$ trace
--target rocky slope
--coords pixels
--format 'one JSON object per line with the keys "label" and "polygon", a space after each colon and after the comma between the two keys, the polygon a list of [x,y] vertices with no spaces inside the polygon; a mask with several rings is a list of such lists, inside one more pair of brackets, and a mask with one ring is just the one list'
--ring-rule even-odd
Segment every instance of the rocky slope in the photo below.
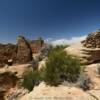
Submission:
{"label": "rocky slope", "polygon": [[[3,90],[1,88],[0,95],[0,99],[4,100],[100,100],[100,76],[98,73],[98,66],[100,66],[100,49],[99,45],[100,45],[98,41],[100,41],[99,32],[96,32],[89,35],[88,36],[84,41],[74,44],[66,48],[65,51],[71,54],[79,57],[82,63],[86,64],[85,66],[84,73],[91,81],[90,90],[86,91],[83,91],[82,88],[78,87],[76,84],[74,85],[63,84],[58,86],[59,87],[52,87],[47,85],[43,82],[38,85],[40,86],[35,86],[31,92],[29,94],[28,91],[22,88],[18,87],[17,81],[15,79],[14,83],[12,80],[14,78],[9,77],[8,80],[9,86],[7,84],[7,89]],[[14,61],[20,61],[17,63],[20,63],[22,59],[22,63],[26,63],[31,61],[32,53],[37,53],[33,56],[36,60],[37,61],[39,61],[41,55],[43,59],[43,55],[44,56],[46,57],[47,53],[47,51],[48,50],[44,49],[48,47],[44,47],[41,44],[37,46],[34,43],[32,46],[33,41],[28,41],[24,38],[23,37],[19,37],[18,40],[16,56],[16,60]],[[20,79],[22,78],[22,74],[23,74],[25,70],[31,70],[30,64],[25,64],[23,65],[16,65],[3,68],[0,69],[0,73],[10,72],[15,73],[17,78]],[[38,63],[38,70],[41,70],[45,64],[46,58]],[[4,78],[1,78],[1,86],[4,87],[2,86],[6,87],[2,80]],[[12,84],[9,81],[10,79],[12,83]],[[7,91],[8,89],[9,91],[9,92]],[[40,50],[37,49],[39,48]],[[17,87],[16,85],[17,83]],[[20,54],[17,54],[18,53]],[[37,59],[38,57],[38,60]],[[13,83],[13,86],[12,85]]]}
{"label": "rocky slope", "polygon": [[[51,87],[44,84],[46,83],[42,83],[37,87],[35,87],[33,91],[23,97],[24,98],[18,99],[20,100],[100,100],[99,97],[100,99],[100,96],[98,94],[100,94],[100,90],[96,91],[95,90],[95,95],[93,95],[93,91],[85,92],[78,88],[73,87],[69,87],[61,85],[57,87]],[[97,98],[96,96],[97,95]]]}
{"label": "rocky slope", "polygon": [[47,85],[43,82],[38,86],[36,86],[33,90],[33,91],[28,94],[27,94],[18,100],[100,100],[100,75],[98,73],[98,67],[100,64],[100,63],[96,63],[98,64],[94,64],[86,65],[85,68],[84,72],[86,76],[90,78],[91,82],[91,85],[90,90],[86,91],[84,91],[80,88],[76,86],[70,85],[69,87],[67,84],[63,85],[59,85],[58,87],[52,87]]}
{"label": "rocky slope", "polygon": [[41,40],[36,40],[30,41],[32,40],[27,40],[22,36],[18,36],[17,40],[17,44],[0,44],[0,67],[4,67],[6,64],[10,65],[18,63],[16,64],[21,64],[30,63],[28,62],[32,61],[33,57],[32,59],[34,53],[39,53],[41,50],[44,44],[44,42],[39,41]]}
{"label": "rocky slope", "polygon": [[100,48],[100,30],[99,30],[96,32],[91,33],[87,36],[86,40],[82,41],[82,43],[85,47],[90,48]]}
{"label": "rocky slope", "polygon": [[97,62],[99,62],[100,60],[100,48],[93,48],[95,49],[91,48],[87,48],[85,47],[80,43],[76,43],[74,44],[64,50],[71,54],[79,57],[82,63],[87,64],[91,64]]}
{"label": "rocky slope", "polygon": [[16,86],[18,79],[14,74],[7,72],[0,74],[0,100],[6,100],[4,98],[5,94],[9,91],[10,88],[14,88]]}
{"label": "rocky slope", "polygon": [[5,64],[6,63],[7,65],[8,61],[8,60],[13,59],[15,62],[17,51],[17,46],[12,44],[0,44],[0,67],[3,67]]}
{"label": "rocky slope", "polygon": [[[97,32],[95,33],[93,33],[86,38],[86,40],[82,41],[82,44],[81,42],[79,43],[74,44],[65,49],[65,51],[71,54],[79,57],[82,63],[86,64],[85,66],[84,73],[91,81],[90,90],[86,91],[84,91],[80,88],[76,86],[60,85],[57,87],[52,87],[47,85],[43,82],[38,86],[33,89],[33,91],[28,94],[24,96],[20,99],[18,100],[100,100],[100,75],[98,73],[98,66],[100,66],[100,50],[99,46],[100,46],[99,42],[97,43],[95,42],[100,41],[99,33]],[[41,70],[41,66],[43,63],[43,65],[46,63],[42,62],[41,61],[39,69],[40,68]]]}
{"label": "rocky slope", "polygon": [[[37,63],[33,58],[33,54],[36,53],[40,53],[44,44],[44,42],[39,40],[34,41],[30,42],[32,40],[27,40],[22,36],[18,36],[17,40],[17,44],[0,44],[0,68],[1,66],[0,71],[0,100],[17,100],[20,96],[24,95],[29,92],[28,91],[22,88],[21,84],[20,83],[22,80],[22,76],[25,71],[29,70],[33,70],[33,66],[34,66],[38,65],[38,61]],[[39,56],[41,56],[40,54]]]}
{"label": "rocky slope", "polygon": [[65,49],[66,52],[67,50],[67,52],[76,56],[80,57],[80,58],[82,62],[82,63],[89,64],[93,63],[100,62],[100,32],[95,32],[90,34],[89,34],[85,40],[80,43],[77,43],[72,45]]}
{"label": "rocky slope", "polygon": [[28,93],[28,90],[22,88],[24,87],[21,87],[20,82],[21,82],[23,73],[28,70],[32,70],[31,64],[24,64],[20,65],[16,65],[7,67],[0,68],[0,100],[10,100],[17,99],[21,96],[26,95],[24,94]]}

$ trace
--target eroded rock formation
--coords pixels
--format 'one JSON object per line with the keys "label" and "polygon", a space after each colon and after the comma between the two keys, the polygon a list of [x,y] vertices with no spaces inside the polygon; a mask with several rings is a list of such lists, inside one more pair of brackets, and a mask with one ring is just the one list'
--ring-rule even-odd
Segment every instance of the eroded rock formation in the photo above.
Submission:
{"label": "eroded rock formation", "polygon": [[28,43],[23,36],[19,36],[17,39],[18,43],[17,44],[18,47],[17,52],[17,61],[20,65],[20,63],[23,64],[21,63],[26,63],[32,60],[32,52],[30,47]]}
{"label": "eroded rock formation", "polygon": [[38,40],[29,40],[28,42],[32,51],[32,53],[36,53],[40,52],[42,47],[43,47],[44,43],[45,42],[41,39],[36,39]]}
{"label": "eroded rock formation", "polygon": [[100,30],[96,31],[98,32],[91,33],[87,36],[86,40],[82,41],[82,43],[85,47],[90,48],[100,48]]}
{"label": "eroded rock formation", "polygon": [[3,45],[5,44],[0,44],[0,67],[2,67],[9,62],[8,61],[8,60],[13,59],[13,61],[15,61],[17,52],[17,48],[16,45],[11,44],[7,44]]}
{"label": "eroded rock formation", "polygon": [[14,88],[16,86],[18,79],[13,73],[6,72],[1,74],[0,75],[0,100],[6,100],[4,98],[5,94],[9,91],[10,88]]}
{"label": "eroded rock formation", "polygon": [[11,65],[16,63],[19,64],[25,64],[31,61],[32,61],[32,60],[33,53],[39,53],[41,50],[44,43],[42,39],[36,40],[27,40],[22,36],[18,36],[17,40],[17,44],[0,44],[0,67],[4,67],[6,64]]}

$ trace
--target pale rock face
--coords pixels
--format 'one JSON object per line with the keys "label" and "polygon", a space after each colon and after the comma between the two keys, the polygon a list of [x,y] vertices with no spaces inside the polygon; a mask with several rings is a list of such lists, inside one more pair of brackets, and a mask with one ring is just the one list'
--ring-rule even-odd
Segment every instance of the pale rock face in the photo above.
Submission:
{"label": "pale rock face", "polygon": [[28,70],[32,70],[31,64],[22,64],[20,65],[15,65],[7,67],[0,68],[0,73],[10,72],[15,73],[17,74],[15,75],[19,78],[22,78],[23,73]]}
{"label": "pale rock face", "polygon": [[46,60],[43,60],[39,62],[38,69],[40,72],[44,67],[45,69],[46,64],[45,66],[46,62]]}
{"label": "pale rock face", "polygon": [[99,31],[97,32],[96,32],[89,34],[85,40],[80,43],[78,43],[74,44],[67,48],[65,50],[70,53],[79,57],[80,57],[82,62],[85,63],[89,64],[94,63],[99,61],[100,63],[100,31]]}
{"label": "pale rock face", "polygon": [[85,72],[84,72],[90,79],[92,84],[91,85],[91,90],[100,90],[100,75],[98,73],[98,66],[100,66],[100,63],[96,63],[98,64],[91,64],[86,66],[85,68]]}
{"label": "pale rock face", "polygon": [[82,43],[78,42],[80,43],[76,43],[72,45],[65,49],[66,53],[67,51],[68,53],[73,55],[79,57],[82,63],[87,64],[92,64],[92,63],[100,61],[100,48],[88,48],[84,47]]}
{"label": "pale rock face", "polygon": [[19,100],[97,100],[95,98],[90,95],[91,94],[86,93],[80,89],[73,87],[69,87],[61,85],[57,87],[51,87],[44,84],[46,83],[41,83],[39,86],[34,88],[32,92],[31,92],[27,95],[26,95]]}
{"label": "pale rock face", "polygon": [[91,79],[92,85],[90,90],[86,91],[84,91],[80,88],[72,86],[70,87],[68,86],[60,85],[57,87],[53,87],[52,85],[52,87],[47,85],[43,82],[38,86],[34,87],[33,91],[28,94],[27,94],[20,99],[18,100],[39,100],[37,99],[42,100],[57,100],[55,99],[60,100],[100,100],[100,76],[99,76],[97,71],[98,65],[99,64],[90,64],[92,65],[87,65],[85,69],[85,74]]}

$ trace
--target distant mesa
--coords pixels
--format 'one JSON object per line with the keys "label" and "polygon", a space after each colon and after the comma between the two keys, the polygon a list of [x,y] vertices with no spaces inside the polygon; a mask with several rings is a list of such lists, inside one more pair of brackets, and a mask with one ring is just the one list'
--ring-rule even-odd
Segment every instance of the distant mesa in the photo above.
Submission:
{"label": "distant mesa", "polygon": [[36,40],[26,40],[24,36],[18,36],[17,39],[17,44],[9,44],[11,43],[7,44],[0,44],[0,67],[2,67],[6,65],[7,63],[8,65],[11,64],[9,65],[17,63],[18,64],[24,64],[29,62],[32,61],[33,58],[32,57],[33,53],[37,53],[40,52],[41,49],[44,44],[44,40],[41,39],[43,38],[40,38]]}

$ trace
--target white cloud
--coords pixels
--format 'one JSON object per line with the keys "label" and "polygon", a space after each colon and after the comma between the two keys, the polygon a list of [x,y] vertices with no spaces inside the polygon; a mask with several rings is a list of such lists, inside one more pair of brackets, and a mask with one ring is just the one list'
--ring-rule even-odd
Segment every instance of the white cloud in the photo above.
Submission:
{"label": "white cloud", "polygon": [[65,38],[54,40],[51,38],[50,38],[45,41],[55,46],[56,45],[64,45],[69,44],[69,45],[74,43],[79,42],[85,39],[87,37],[85,36],[82,36],[78,37],[73,37],[70,39],[65,39]]}

